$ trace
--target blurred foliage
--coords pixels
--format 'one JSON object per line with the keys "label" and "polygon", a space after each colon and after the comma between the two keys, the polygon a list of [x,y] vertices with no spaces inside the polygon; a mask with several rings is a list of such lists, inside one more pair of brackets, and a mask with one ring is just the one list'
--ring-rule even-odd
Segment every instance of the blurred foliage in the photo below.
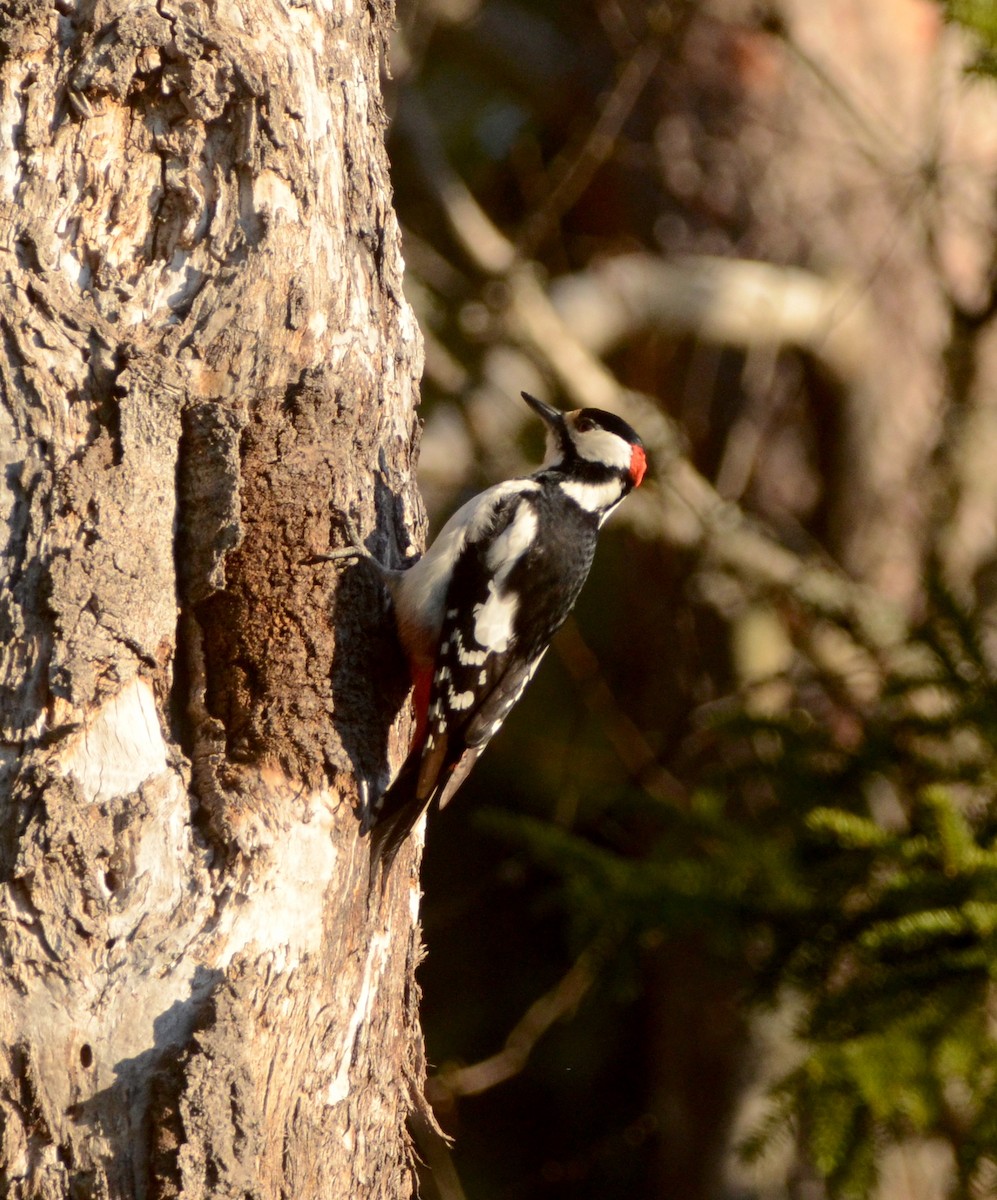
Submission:
{"label": "blurred foliage", "polygon": [[612,926],[621,946],[694,932],[745,971],[747,1001],[770,1003],[788,992],[798,1001],[802,1062],[774,1088],[772,1117],[743,1147],[749,1156],[759,1155],[789,1126],[835,1197],[866,1197],[873,1191],[879,1157],[890,1144],[918,1134],[948,1140],[958,1166],[959,1195],[970,1196],[997,1163],[997,1035],[994,1028],[997,944],[997,685],[974,624],[937,583],[926,618],[873,702],[859,707],[843,700],[839,681],[812,676],[809,691],[820,703],[773,716],[752,714],[750,702],[710,721],[717,764],[706,768],[685,812],[634,793],[630,806],[649,805],[662,830],[641,856],[546,823],[493,812],[490,827],[528,845],[533,855],[561,880],[563,903],[580,939]]}
{"label": "blurred foliage", "polygon": [[963,25],[980,39],[981,44],[973,68],[980,73],[997,76],[997,7],[992,0],[947,0],[945,11],[947,19]]}
{"label": "blurred foliage", "polygon": [[[987,560],[956,600],[937,580],[922,592],[922,563],[954,544],[949,507],[980,482],[959,469],[960,444],[989,447],[987,425],[963,425],[989,368],[978,344],[996,307],[990,176],[971,170],[979,144],[955,140],[982,112],[956,110],[979,81],[962,78],[938,12],[980,36],[979,70],[990,69],[996,6],[988,0],[890,6],[899,53],[861,41],[876,22],[859,3],[838,6],[626,0],[412,0],[398,6],[404,51],[394,55],[392,158],[410,294],[427,340],[425,490],[442,512],[501,471],[526,469],[527,432],[503,423],[518,389],[564,386],[548,358],[527,352],[507,323],[510,283],[454,231],[454,219],[475,203],[538,279],[556,279],[638,251],[665,260],[704,255],[799,267],[816,279],[849,278],[875,322],[855,352],[859,378],[837,376],[811,346],[724,344],[689,328],[638,328],[611,350],[606,364],[623,386],[653,397],[681,433],[680,451],[723,506],[799,559],[800,579],[814,561],[890,596],[918,628],[889,654],[806,604],[805,588],[773,588],[711,553],[710,534],[674,543],[651,511],[674,485],[661,464],[608,530],[577,610],[576,639],[562,638],[457,800],[431,824],[424,865],[424,1028],[460,1175],[471,1200],[707,1200],[871,1195],[888,1148],[920,1137],[950,1147],[957,1196],[997,1194],[997,1111],[993,982],[997,914],[996,685],[988,656]],[[520,1074],[481,1094],[446,1093],[464,1064],[488,1060],[537,1001],[596,944],[603,947],[593,984],[575,1011],[533,1043]],[[789,1146],[779,1182],[762,1185],[728,1171],[731,1128],[751,1074],[779,1078],[743,1149],[762,1161]],[[738,650],[755,612],[777,628],[777,672],[745,672]],[[763,1014],[793,1014],[774,1064],[752,1058]],[[989,529],[989,493],[981,488],[969,506]],[[873,552],[862,541],[878,520]]]}

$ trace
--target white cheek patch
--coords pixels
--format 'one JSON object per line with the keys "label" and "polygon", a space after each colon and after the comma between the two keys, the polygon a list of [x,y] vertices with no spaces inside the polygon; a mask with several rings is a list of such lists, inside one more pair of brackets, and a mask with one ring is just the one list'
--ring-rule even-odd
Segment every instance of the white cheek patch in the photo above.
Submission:
{"label": "white cheek patch", "polygon": [[489,595],[484,603],[475,605],[473,610],[474,622],[474,636],[479,645],[486,647],[490,653],[503,653],[508,649],[513,633],[513,624],[517,607],[515,595],[502,595],[497,592],[494,580],[489,583]]}
{"label": "white cheek patch", "polygon": [[582,433],[574,433],[575,448],[580,457],[589,461],[601,462],[620,470],[630,470],[632,451],[631,445],[615,434],[603,429],[596,429]]}

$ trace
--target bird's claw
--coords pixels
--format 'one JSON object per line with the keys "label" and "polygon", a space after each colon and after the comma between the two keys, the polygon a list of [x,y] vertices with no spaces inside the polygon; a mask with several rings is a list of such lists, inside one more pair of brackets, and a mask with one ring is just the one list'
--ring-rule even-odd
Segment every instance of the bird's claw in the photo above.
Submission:
{"label": "bird's claw", "polygon": [[340,548],[312,556],[312,561],[339,561],[362,558],[373,558],[372,554],[364,545],[358,530],[349,514],[344,511],[338,514],[338,522],[346,538],[347,544]]}

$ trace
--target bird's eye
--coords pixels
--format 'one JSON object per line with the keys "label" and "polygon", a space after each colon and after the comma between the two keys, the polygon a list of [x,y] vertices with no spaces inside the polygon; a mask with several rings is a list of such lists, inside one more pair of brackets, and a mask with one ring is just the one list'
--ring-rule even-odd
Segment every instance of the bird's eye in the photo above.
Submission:
{"label": "bird's eye", "polygon": [[580,417],[575,424],[576,431],[582,433],[587,432],[595,428],[595,423],[590,417]]}

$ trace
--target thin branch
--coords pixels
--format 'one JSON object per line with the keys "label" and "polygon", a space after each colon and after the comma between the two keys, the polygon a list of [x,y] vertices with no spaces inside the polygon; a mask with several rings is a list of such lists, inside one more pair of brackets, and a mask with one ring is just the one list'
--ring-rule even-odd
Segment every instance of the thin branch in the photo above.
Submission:
{"label": "thin branch", "polygon": [[[649,399],[622,388],[609,369],[575,336],[540,282],[535,266],[521,262],[512,243],[497,229],[447,163],[431,120],[423,111],[408,127],[415,138],[427,185],[431,187],[466,255],[481,271],[503,281],[503,314],[509,334],[535,362],[543,365],[580,407],[591,406],[617,411],[639,429],[653,459],[659,484],[646,484],[628,504],[625,519],[648,534],[700,551],[710,563],[754,587],[789,594],[804,606],[852,627],[861,642],[877,652],[891,650],[903,641],[907,626],[899,608],[828,563],[803,560],[734,504],[725,501],[687,458],[681,429]],[[761,264],[749,265],[778,275],[780,269]],[[713,260],[716,271],[724,268]]]}
{"label": "thin branch", "polygon": [[[430,1108],[420,1093],[413,1095],[413,1106],[408,1119],[409,1130],[425,1169],[419,1171],[421,1200],[467,1200],[454,1163],[448,1140],[437,1124]],[[435,1195],[430,1194],[431,1190],[435,1191]]]}
{"label": "thin branch", "polygon": [[[647,485],[629,501],[629,516],[670,539],[698,549],[711,563],[757,586],[788,593],[805,606],[852,626],[864,644],[877,651],[892,649],[902,641],[907,627],[900,609],[871,590],[859,584],[828,563],[805,560],[786,548],[735,504],[724,501],[684,454],[679,429],[647,398],[621,388],[607,368],[574,339],[531,271],[521,270],[510,281],[509,318],[511,332],[531,354],[549,366],[564,389],[579,405],[614,409],[640,430],[652,457],[659,480],[658,489]],[[680,509],[669,518],[667,507]],[[651,505],[657,500],[657,521]]]}
{"label": "thin branch", "polygon": [[459,1096],[478,1095],[520,1074],[538,1042],[556,1022],[574,1012],[594,981],[598,966],[605,957],[607,940],[603,937],[595,940],[586,948],[555,986],[533,1003],[509,1034],[501,1051],[477,1063],[462,1067],[454,1065],[445,1066],[428,1081],[426,1092],[434,1106],[448,1105]]}
{"label": "thin branch", "polygon": [[576,620],[572,617],[567,620],[554,643],[555,649],[576,686],[589,712],[598,719],[620,761],[635,783],[652,798],[671,807],[688,805],[688,794],[682,783],[658,763],[657,756],[637,726],[623,710],[605,679],[596,656],[583,637]]}
{"label": "thin branch", "polygon": [[649,328],[746,349],[792,345],[810,352],[843,381],[852,382],[869,358],[874,322],[864,285],[841,278],[825,278],[809,270],[743,259],[691,256],[666,259],[644,252],[615,257],[554,281],[550,289],[553,305],[590,352],[603,355],[626,338]]}
{"label": "thin branch", "polygon": [[860,136],[854,143],[869,163],[879,169],[885,169],[885,164],[892,164],[891,169],[898,173],[906,173],[910,168],[909,160],[905,162],[898,158],[897,149],[903,142],[901,131],[892,127],[882,113],[866,112],[820,62],[795,38],[782,21],[770,29],[800,66],[811,75],[832,102]]}
{"label": "thin branch", "polygon": [[457,172],[451,167],[427,109],[415,89],[410,89],[396,119],[400,131],[412,144],[415,151],[413,161],[427,187],[436,198],[455,238],[471,262],[485,274],[500,277],[512,268],[516,259],[516,251],[512,244],[489,219]]}
{"label": "thin branch", "polygon": [[586,189],[599,168],[611,155],[622,127],[660,62],[664,49],[663,39],[659,36],[644,40],[636,47],[609,94],[602,101],[597,120],[578,150],[563,152],[549,170],[545,201],[530,217],[517,241],[521,258],[531,258]]}

